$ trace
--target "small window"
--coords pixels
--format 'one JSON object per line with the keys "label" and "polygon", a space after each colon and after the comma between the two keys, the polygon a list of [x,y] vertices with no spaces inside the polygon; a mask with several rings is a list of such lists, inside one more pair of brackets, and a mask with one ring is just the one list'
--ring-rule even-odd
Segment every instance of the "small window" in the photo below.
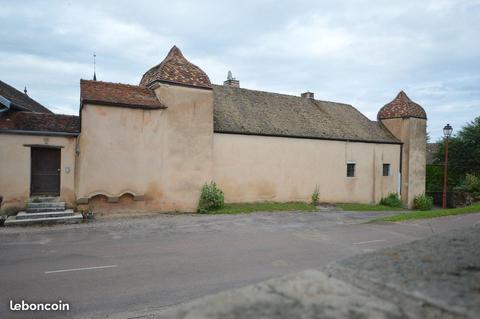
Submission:
{"label": "small window", "polygon": [[356,164],[354,163],[347,163],[347,177],[355,177],[355,168]]}
{"label": "small window", "polygon": [[391,165],[389,164],[383,164],[383,176],[390,176],[390,169]]}

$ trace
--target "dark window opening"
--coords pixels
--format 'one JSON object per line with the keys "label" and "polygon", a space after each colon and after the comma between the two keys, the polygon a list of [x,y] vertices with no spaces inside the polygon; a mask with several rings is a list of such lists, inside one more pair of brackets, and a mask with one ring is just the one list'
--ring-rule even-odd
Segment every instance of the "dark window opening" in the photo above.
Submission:
{"label": "dark window opening", "polygon": [[383,164],[383,176],[390,176],[390,169],[391,165],[389,164]]}
{"label": "dark window opening", "polygon": [[355,177],[355,165],[357,164],[353,163],[347,163],[347,177]]}

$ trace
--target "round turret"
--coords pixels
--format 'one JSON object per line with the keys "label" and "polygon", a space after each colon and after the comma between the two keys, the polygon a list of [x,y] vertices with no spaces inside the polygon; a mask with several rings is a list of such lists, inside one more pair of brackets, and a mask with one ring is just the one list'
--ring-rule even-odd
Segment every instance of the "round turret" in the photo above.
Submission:
{"label": "round turret", "polygon": [[161,63],[147,71],[143,76],[139,85],[147,87],[156,82],[161,82],[184,85],[194,87],[211,89],[212,87],[210,80],[206,73],[197,66],[189,62],[183,55],[179,48],[173,45],[166,58]]}
{"label": "round turret", "polygon": [[406,95],[404,91],[400,91],[394,100],[383,106],[377,114],[377,118],[380,120],[384,119],[399,118],[407,118],[412,117],[416,118],[427,119],[426,113],[424,109],[418,104],[414,102]]}

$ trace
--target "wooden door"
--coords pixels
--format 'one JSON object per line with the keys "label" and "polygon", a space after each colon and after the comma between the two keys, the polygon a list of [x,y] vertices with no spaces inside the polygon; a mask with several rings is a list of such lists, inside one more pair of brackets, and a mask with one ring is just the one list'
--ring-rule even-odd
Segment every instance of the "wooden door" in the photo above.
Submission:
{"label": "wooden door", "polygon": [[52,148],[31,148],[31,195],[34,196],[42,195],[49,196],[59,196],[60,192],[60,158],[61,150]]}

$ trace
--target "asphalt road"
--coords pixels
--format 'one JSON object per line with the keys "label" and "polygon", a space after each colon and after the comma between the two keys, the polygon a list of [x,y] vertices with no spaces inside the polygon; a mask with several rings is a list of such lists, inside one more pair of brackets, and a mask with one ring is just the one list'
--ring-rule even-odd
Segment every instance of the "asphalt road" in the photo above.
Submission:
{"label": "asphalt road", "polygon": [[[238,287],[292,272],[318,268],[334,261],[358,254],[426,237],[436,233],[480,223],[480,214],[447,217],[408,223],[364,224],[366,220],[381,213],[316,212],[312,213],[259,213],[243,215],[163,215],[152,217],[106,220],[87,224],[46,227],[0,228],[0,318],[45,318],[66,317],[91,318],[104,317],[123,318],[136,317],[222,290]],[[28,302],[56,302],[60,300],[70,304],[71,310],[67,313],[39,312],[10,312],[9,301],[19,302],[23,299]]]}

